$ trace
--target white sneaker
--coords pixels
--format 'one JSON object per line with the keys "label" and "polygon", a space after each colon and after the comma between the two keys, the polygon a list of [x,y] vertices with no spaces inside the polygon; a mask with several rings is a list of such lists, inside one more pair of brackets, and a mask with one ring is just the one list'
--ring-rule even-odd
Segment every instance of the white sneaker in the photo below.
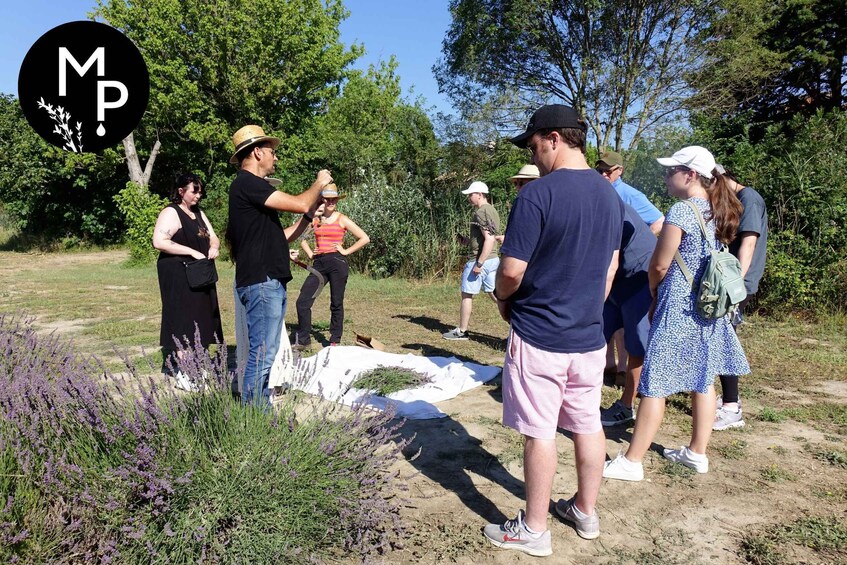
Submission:
{"label": "white sneaker", "polygon": [[677,450],[665,449],[663,453],[664,457],[672,462],[679,463],[685,466],[693,469],[698,473],[707,473],[709,468],[708,457],[704,454],[698,454],[691,451],[686,445]]}
{"label": "white sneaker", "polygon": [[740,428],[745,426],[741,409],[733,410],[721,407],[716,410],[715,421],[713,425],[713,430],[718,431],[734,428]]}
{"label": "white sneaker", "polygon": [[643,464],[632,462],[626,459],[624,454],[620,453],[615,459],[605,462],[603,472],[603,478],[631,481],[641,481],[644,477]]}

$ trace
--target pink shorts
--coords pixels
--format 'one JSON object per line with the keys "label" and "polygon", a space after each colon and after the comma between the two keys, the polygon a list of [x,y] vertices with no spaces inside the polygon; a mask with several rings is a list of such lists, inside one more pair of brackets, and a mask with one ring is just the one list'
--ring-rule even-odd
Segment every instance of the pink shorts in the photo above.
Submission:
{"label": "pink shorts", "polygon": [[529,437],[539,439],[555,439],[557,427],[579,434],[591,434],[602,430],[600,415],[601,392],[606,346],[589,353],[559,353],[544,351],[524,342],[514,331],[510,331],[503,373],[503,424]]}

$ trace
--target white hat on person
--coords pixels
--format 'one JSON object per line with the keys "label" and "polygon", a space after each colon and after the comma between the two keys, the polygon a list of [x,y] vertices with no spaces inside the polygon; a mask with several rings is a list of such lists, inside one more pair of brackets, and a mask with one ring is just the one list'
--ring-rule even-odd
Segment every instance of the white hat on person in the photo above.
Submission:
{"label": "white hat on person", "polygon": [[537,166],[531,164],[527,164],[522,167],[519,172],[510,178],[510,180],[515,181],[519,179],[535,179],[541,177]]}
{"label": "white hat on person", "polygon": [[468,188],[462,191],[461,190],[461,194],[468,195],[474,193],[479,193],[488,194],[489,190],[488,186],[482,181],[475,181],[470,184]]}
{"label": "white hat on person", "polygon": [[699,146],[688,146],[674,153],[671,157],[665,158],[657,158],[657,162],[664,167],[683,166],[693,170],[704,177],[711,179],[716,165],[716,161],[712,153],[703,147]]}

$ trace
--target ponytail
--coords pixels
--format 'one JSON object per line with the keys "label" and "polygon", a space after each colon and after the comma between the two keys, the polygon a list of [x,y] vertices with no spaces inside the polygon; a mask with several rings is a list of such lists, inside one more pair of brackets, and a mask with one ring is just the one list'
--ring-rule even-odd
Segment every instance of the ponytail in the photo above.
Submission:
{"label": "ponytail", "polygon": [[716,239],[727,245],[735,238],[740,222],[743,207],[735,192],[729,186],[725,177],[714,170],[712,180],[699,176],[706,190],[711,205],[712,213],[716,228],[715,233]]}

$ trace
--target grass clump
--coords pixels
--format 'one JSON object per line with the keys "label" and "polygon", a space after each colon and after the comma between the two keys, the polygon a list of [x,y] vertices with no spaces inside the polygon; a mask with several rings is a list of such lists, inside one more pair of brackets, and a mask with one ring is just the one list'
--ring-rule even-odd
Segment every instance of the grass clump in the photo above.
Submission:
{"label": "grass clump", "polygon": [[842,521],[835,517],[802,517],[789,524],[772,525],[762,531],[749,533],[741,540],[741,549],[746,560],[757,565],[778,565],[792,561],[789,557],[792,548],[798,548],[802,554],[807,547],[817,553],[817,559],[826,562],[843,562],[847,556],[847,528]]}
{"label": "grass clump", "polygon": [[411,369],[402,367],[393,367],[379,366],[374,369],[364,372],[352,383],[352,387],[372,391],[379,396],[387,396],[397,391],[419,387],[432,382],[432,377]]}
{"label": "grass clump", "polygon": [[795,480],[795,476],[787,470],[782,468],[775,464],[772,464],[765,468],[760,473],[763,479],[769,482],[774,482],[791,481]]}
{"label": "grass clump", "polygon": [[785,420],[785,416],[781,413],[769,407],[764,407],[756,418],[760,421],[775,423],[780,423]]}
{"label": "grass clump", "polygon": [[308,404],[292,394],[276,411],[241,405],[231,397],[224,346],[212,358],[201,348],[188,350],[179,367],[194,381],[204,380],[209,386],[201,393],[181,394],[152,380],[142,381],[131,371],[126,379],[103,371],[94,358],[80,358],[67,345],[54,338],[40,339],[27,322],[0,318],[0,501],[0,562],[42,563],[71,561],[113,563],[288,563],[325,562],[350,553],[366,558],[388,548],[401,530],[397,500],[385,494],[399,488],[396,472],[389,471],[406,442],[397,441],[397,427],[390,424],[391,413],[375,413],[361,406],[349,409],[315,400]]}

